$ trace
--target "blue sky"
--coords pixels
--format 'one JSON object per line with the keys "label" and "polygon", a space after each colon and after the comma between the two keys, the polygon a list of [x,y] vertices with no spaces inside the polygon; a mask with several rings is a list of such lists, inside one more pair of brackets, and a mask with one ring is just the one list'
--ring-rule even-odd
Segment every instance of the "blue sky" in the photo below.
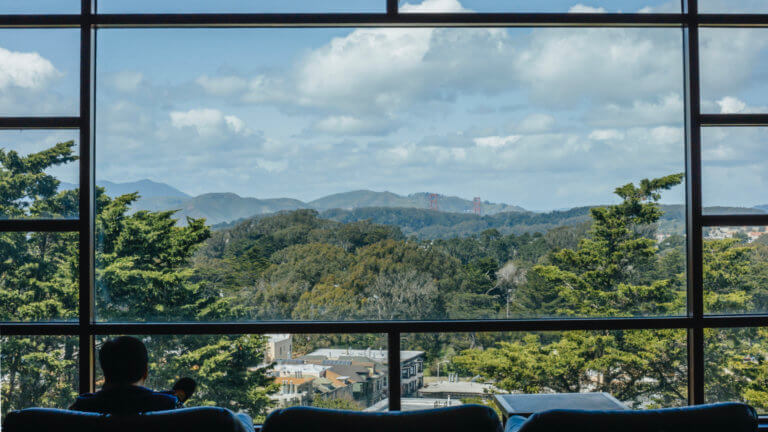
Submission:
{"label": "blue sky", "polygon": [[[191,194],[223,191],[261,198],[285,196],[308,200],[332,193],[361,189],[386,190],[402,194],[425,191],[500,201],[540,210],[613,202],[612,188],[631,181],[684,170],[683,138],[681,30],[673,29],[104,29],[97,32],[97,178],[120,182],[145,178],[165,182]],[[0,32],[0,114],[5,115],[74,115],[77,110],[77,30],[4,30]],[[706,29],[702,31],[702,104],[706,112],[765,112],[768,31]],[[705,204],[748,206],[767,203],[765,169],[767,132],[759,129],[712,129],[704,135]],[[544,11],[673,11],[677,1],[540,2],[417,0],[402,5],[403,12],[464,10],[497,11],[504,5],[536,5]],[[72,132],[0,132],[0,146],[20,150],[37,149]],[[100,11],[121,12],[178,8],[179,2],[100,1]],[[255,2],[196,2],[199,11],[242,10]],[[381,1],[344,1],[322,3],[355,11],[375,11]],[[321,3],[265,1],[258,3],[265,13]],[[683,202],[682,187],[665,194],[665,202]],[[74,181],[72,166],[55,171],[62,180]]]}

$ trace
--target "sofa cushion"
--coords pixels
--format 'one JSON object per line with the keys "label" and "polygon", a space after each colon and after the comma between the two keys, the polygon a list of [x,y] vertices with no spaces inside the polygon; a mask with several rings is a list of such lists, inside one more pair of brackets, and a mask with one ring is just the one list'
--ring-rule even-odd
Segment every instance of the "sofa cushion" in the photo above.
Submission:
{"label": "sofa cushion", "polygon": [[553,432],[558,431],[581,432],[670,432],[677,431],[686,432],[690,431],[703,432],[753,432],[757,430],[757,415],[754,409],[746,404],[736,403],[721,403],[717,404],[650,410],[606,411],[572,410],[549,410],[534,414],[526,420],[519,417],[511,417],[506,428],[506,432]]}
{"label": "sofa cushion", "polygon": [[277,410],[270,414],[263,425],[262,432],[302,431],[355,432],[502,432],[502,426],[497,415],[491,408],[479,405],[462,405],[453,407],[404,412],[368,412],[332,410],[308,407],[295,407]]}
{"label": "sofa cushion", "polygon": [[40,408],[30,408],[8,413],[3,423],[3,432],[101,432],[105,431],[116,432],[170,432],[178,430],[188,432],[247,432],[245,426],[227,409],[216,407],[196,407],[165,411],[157,411],[125,416],[82,412],[58,409]]}

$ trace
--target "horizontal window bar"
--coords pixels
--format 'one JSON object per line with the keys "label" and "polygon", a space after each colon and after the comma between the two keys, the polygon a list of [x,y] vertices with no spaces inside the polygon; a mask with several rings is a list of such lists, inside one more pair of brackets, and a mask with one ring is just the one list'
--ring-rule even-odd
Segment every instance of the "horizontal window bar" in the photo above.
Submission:
{"label": "horizontal window bar", "polygon": [[0,129],[76,129],[80,127],[80,121],[79,117],[0,117]]}
{"label": "horizontal window bar", "polygon": [[79,335],[81,330],[80,326],[76,323],[0,323],[0,335],[6,336],[13,335]]}
{"label": "horizontal window bar", "polygon": [[210,27],[277,26],[284,27],[299,26],[303,27],[312,26],[323,27],[346,26],[354,27],[363,26],[643,26],[658,27],[679,26],[688,23],[688,16],[684,14],[633,14],[611,13],[449,13],[389,14],[385,13],[321,14],[241,14],[205,13],[200,14],[102,14],[85,17],[75,15],[0,15],[0,27],[27,27],[76,26],[82,23],[106,27]]}
{"label": "horizontal window bar", "polygon": [[76,219],[22,219],[17,220],[11,219],[2,219],[0,222],[0,232],[59,232],[78,231],[80,228],[80,221]]}
{"label": "horizontal window bar", "polygon": [[697,18],[700,26],[715,27],[768,27],[768,14],[700,14]]}
{"label": "horizontal window bar", "polygon": [[703,226],[761,226],[768,225],[768,214],[746,214],[742,215],[704,215],[700,218]]}
{"label": "horizontal window bar", "polygon": [[[626,330],[680,328],[715,328],[768,326],[768,314],[762,315],[715,315],[697,319],[688,317],[580,319],[531,320],[489,320],[360,322],[295,322],[207,323],[90,323],[82,334],[218,334],[309,333],[332,333],[401,332],[422,333],[426,332],[521,331]],[[20,335],[27,334],[79,334],[82,328],[76,323],[7,323],[0,323],[0,334]]]}
{"label": "horizontal window bar", "polygon": [[702,126],[768,126],[768,114],[704,114],[700,116],[700,121]]}

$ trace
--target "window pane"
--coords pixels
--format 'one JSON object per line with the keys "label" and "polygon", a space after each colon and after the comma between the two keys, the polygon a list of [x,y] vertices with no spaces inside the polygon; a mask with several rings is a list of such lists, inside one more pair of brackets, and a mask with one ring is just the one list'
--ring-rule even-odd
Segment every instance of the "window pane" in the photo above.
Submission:
{"label": "window pane", "polygon": [[323,1],[311,0],[261,0],[257,1],[245,0],[166,0],[162,1],[146,0],[99,0],[98,5],[98,13],[351,13],[386,12],[386,0],[327,0]]}
{"label": "window pane", "polygon": [[[269,412],[282,407],[301,405],[343,409],[362,410],[386,398],[388,392],[386,334],[351,334],[339,335],[270,334],[266,335],[233,335],[139,336],[149,350],[150,370],[146,386],[158,391],[170,390],[180,377],[190,377],[196,381],[197,388],[185,407],[214,405],[249,414],[256,423],[261,423]],[[101,387],[104,382],[101,366],[97,366],[97,387]],[[97,350],[101,349],[106,337],[97,340]]]}
{"label": "window pane", "polygon": [[661,0],[601,0],[586,2],[577,2],[566,0],[527,1],[519,2],[512,2],[504,0],[411,0],[400,0],[400,13],[415,13],[438,12],[442,13],[463,12],[499,13],[506,12],[540,12],[561,13],[565,12],[576,13],[680,13],[680,2]]}
{"label": "window pane", "polygon": [[[99,30],[97,126],[97,184],[110,184],[97,216],[97,310],[100,320],[353,320],[448,319],[565,316],[679,315],[685,311],[684,188],[679,184],[684,167],[681,50],[680,29],[247,29]],[[199,303],[220,305],[206,312],[188,306]],[[660,177],[645,189],[626,185]],[[121,193],[140,192],[127,203],[116,199]],[[623,234],[615,237],[607,228],[615,222]],[[477,64],[480,52],[490,63]],[[617,257],[604,251],[626,250]]]}
{"label": "window pane", "polygon": [[698,8],[700,13],[768,13],[768,4],[761,0],[699,0]]}
{"label": "window pane", "polygon": [[762,195],[768,184],[765,168],[768,161],[768,128],[758,127],[724,127],[716,128],[708,127],[702,129],[702,195],[705,214],[746,214],[765,213],[768,209],[768,197]]}
{"label": "window pane", "polygon": [[80,14],[81,5],[79,0],[0,0],[0,14]]}
{"label": "window pane", "polygon": [[0,219],[25,219],[32,218],[53,219],[63,218],[76,219],[79,213],[79,161],[78,131],[65,130],[29,130],[17,131],[5,130],[0,132],[0,183],[3,187],[3,191],[0,195]]}
{"label": "window pane", "polygon": [[[585,331],[508,333],[416,333],[403,336],[402,349],[424,351],[423,374],[416,382],[404,381],[402,405],[404,411],[470,403],[478,403],[491,406],[501,415],[494,396],[512,393],[534,394],[541,393],[572,393],[605,392],[629,408],[642,409],[687,405],[687,363],[686,330],[667,330]],[[415,365],[417,372],[421,366]]]}
{"label": "window pane", "polygon": [[700,32],[701,72],[701,111],[707,113],[737,114],[742,113],[768,113],[768,82],[764,73],[768,68],[768,29],[750,29],[746,28],[732,29],[702,28]]}
{"label": "window pane", "polygon": [[75,29],[2,29],[0,33],[0,116],[27,116],[48,115],[73,116],[78,114],[79,106],[79,31]]}
{"label": "window pane", "polygon": [[755,408],[759,414],[768,413],[768,405],[766,395],[766,359],[768,355],[768,328],[730,328],[728,329],[705,329],[705,399],[707,403],[734,401],[744,402]]}
{"label": "window pane", "polygon": [[77,319],[78,309],[78,233],[38,232],[33,233],[17,232],[0,233],[0,254],[4,259],[0,266],[0,321],[69,321]]}
{"label": "window pane", "polygon": [[765,287],[768,279],[768,232],[765,226],[753,227],[746,226],[726,227],[705,227],[703,248],[705,312],[715,314],[738,313],[762,313],[768,311],[768,292]]}
{"label": "window pane", "polygon": [[0,423],[4,421],[6,414],[10,411],[33,407],[66,408],[74,401],[78,393],[78,342],[76,337],[54,336],[0,336],[0,392],[2,396]]}

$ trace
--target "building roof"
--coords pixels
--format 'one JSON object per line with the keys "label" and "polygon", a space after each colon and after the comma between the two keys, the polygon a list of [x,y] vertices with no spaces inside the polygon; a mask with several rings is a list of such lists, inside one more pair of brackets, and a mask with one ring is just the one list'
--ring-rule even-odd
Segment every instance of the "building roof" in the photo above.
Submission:
{"label": "building roof", "polygon": [[310,381],[312,381],[318,378],[312,376],[304,377],[300,377],[281,376],[273,378],[276,384],[289,383],[294,384],[298,386]]}
{"label": "building roof", "polygon": [[336,374],[339,378],[343,377],[347,377],[350,381],[357,382],[365,382],[369,378],[370,372],[367,368],[359,366],[347,365],[335,365],[329,368],[329,372]]}
{"label": "building roof", "polygon": [[[442,407],[463,405],[462,401],[455,399],[418,398],[401,398],[401,411],[414,411],[437,408]],[[386,398],[365,409],[366,412],[379,412],[388,411],[389,399]]]}
{"label": "building roof", "polygon": [[[322,356],[332,360],[344,358],[346,359],[355,358],[370,359],[380,363],[388,363],[388,351],[381,349],[368,349],[319,349],[312,352],[304,357],[309,357]],[[424,351],[411,351],[405,350],[400,352],[400,357],[402,363],[424,355]]]}
{"label": "building roof", "polygon": [[279,373],[280,376],[284,376],[293,375],[299,373],[302,375],[322,376],[326,370],[331,368],[331,366],[325,366],[314,364],[278,364],[273,367],[272,371]]}
{"label": "building roof", "polygon": [[267,334],[267,339],[268,337],[269,342],[274,343],[285,340],[289,340],[293,337],[292,336],[291,334]]}
{"label": "building roof", "polygon": [[442,393],[473,394],[481,395],[491,393],[507,393],[490,384],[486,383],[463,381],[450,382],[448,381],[440,381],[427,384],[418,390],[419,394]]}

